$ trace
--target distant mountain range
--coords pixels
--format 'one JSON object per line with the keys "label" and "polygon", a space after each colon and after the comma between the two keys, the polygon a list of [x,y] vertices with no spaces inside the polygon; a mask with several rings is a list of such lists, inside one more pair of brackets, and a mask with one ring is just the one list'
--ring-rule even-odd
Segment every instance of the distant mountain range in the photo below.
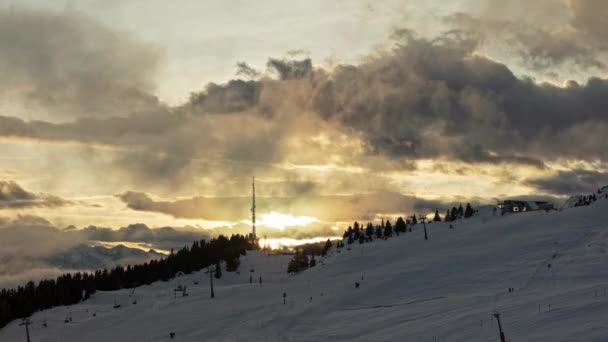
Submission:
{"label": "distant mountain range", "polygon": [[152,259],[158,259],[165,255],[153,250],[146,251],[136,248],[130,248],[123,245],[118,245],[111,248],[100,246],[89,246],[83,244],[69,250],[46,258],[46,261],[51,265],[62,269],[89,270],[112,267],[118,265],[138,264],[146,262]]}

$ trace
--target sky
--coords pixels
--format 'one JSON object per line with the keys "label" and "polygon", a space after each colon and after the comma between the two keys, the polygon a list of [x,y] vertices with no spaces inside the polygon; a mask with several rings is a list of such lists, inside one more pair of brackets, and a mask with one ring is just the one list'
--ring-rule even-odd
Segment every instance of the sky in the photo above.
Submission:
{"label": "sky", "polygon": [[169,227],[206,236],[250,231],[251,179],[255,175],[259,232],[272,238],[303,239],[336,236],[355,219],[364,222],[441,211],[459,203],[491,204],[502,198],[543,198],[559,202],[571,194],[588,193],[608,183],[608,145],[604,137],[608,127],[608,82],[605,63],[608,49],[608,3],[602,0],[471,0],[449,1],[394,0],[382,1],[173,1],[0,1],[0,153],[0,228],[18,234],[20,227],[44,227],[58,233],[41,243],[62,245],[66,231],[91,227],[118,231],[135,223],[151,228]]}

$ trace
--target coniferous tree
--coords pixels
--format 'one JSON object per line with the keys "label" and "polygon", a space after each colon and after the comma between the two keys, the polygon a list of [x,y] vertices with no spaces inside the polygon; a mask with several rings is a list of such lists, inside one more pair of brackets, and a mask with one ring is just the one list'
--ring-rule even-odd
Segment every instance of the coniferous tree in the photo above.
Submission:
{"label": "coniferous tree", "polygon": [[309,262],[309,267],[313,268],[312,267],[316,266],[316,262],[314,254],[313,253]]}
{"label": "coniferous tree", "polygon": [[450,222],[452,221],[450,211],[451,210],[447,209],[444,219],[445,222]]}
{"label": "coniferous tree", "polygon": [[458,209],[455,207],[453,207],[450,214],[450,221],[455,221],[458,217]]}
{"label": "coniferous tree", "polygon": [[464,212],[464,216],[465,218],[469,218],[469,217],[473,216],[473,210],[470,204],[471,203],[467,203],[467,204],[466,208]]}
{"label": "coniferous tree", "polygon": [[365,242],[365,236],[364,234],[360,234],[359,239],[359,243],[362,244]]}
{"label": "coniferous tree", "polygon": [[238,256],[233,256],[226,259],[226,271],[228,272],[232,272],[237,271],[240,265],[240,260]]}
{"label": "coniferous tree", "polygon": [[376,228],[375,232],[376,238],[382,238],[383,231],[381,227],[382,226],[376,226]]}
{"label": "coniferous tree", "polygon": [[352,234],[353,230],[353,229],[350,225],[344,233],[343,238],[347,238],[348,236]]}
{"label": "coniferous tree", "polygon": [[221,264],[219,261],[217,263],[216,261],[214,277],[217,279],[221,278],[222,277]]}
{"label": "coniferous tree", "polygon": [[412,225],[416,225],[417,223],[417,219],[415,215],[413,215],[412,218]]}
{"label": "coniferous tree", "polygon": [[385,237],[391,237],[393,232],[393,229],[391,224],[389,220],[388,219],[385,223],[384,234]]}
{"label": "coniferous tree", "polygon": [[307,256],[303,253],[305,252],[301,251],[297,250],[292,259],[288,264],[288,268],[287,272],[290,273],[296,273],[304,270],[308,268],[309,266],[309,262]]}
{"label": "coniferous tree", "polygon": [[349,234],[351,235],[348,235],[348,239],[347,242],[349,245],[353,244],[354,241],[353,234]]}
{"label": "coniferous tree", "polygon": [[374,228],[372,223],[370,222],[368,222],[366,229],[366,235],[369,239],[370,238],[374,235]]}
{"label": "coniferous tree", "polygon": [[332,244],[329,238],[326,242],[322,252],[322,256],[328,255],[327,254],[327,253],[332,246]]}
{"label": "coniferous tree", "polygon": [[403,232],[405,233],[407,230],[407,226],[405,222],[402,217],[398,217],[395,224],[394,230],[396,231]]}
{"label": "coniferous tree", "polygon": [[457,216],[458,218],[462,218],[464,215],[464,210],[461,204],[460,204],[457,210]]}
{"label": "coniferous tree", "polygon": [[438,210],[436,210],[433,220],[435,222],[441,222],[441,217],[439,215]]}
{"label": "coniferous tree", "polygon": [[360,234],[360,227],[359,223],[355,221],[353,227],[353,231],[354,237],[353,235],[354,240],[359,240]]}

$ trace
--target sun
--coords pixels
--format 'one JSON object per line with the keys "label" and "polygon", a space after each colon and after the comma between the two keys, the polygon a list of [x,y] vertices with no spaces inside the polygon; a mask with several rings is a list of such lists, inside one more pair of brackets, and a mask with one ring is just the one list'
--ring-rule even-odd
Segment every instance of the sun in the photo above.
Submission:
{"label": "sun", "polygon": [[261,226],[265,226],[282,230],[287,227],[296,226],[302,226],[310,224],[319,221],[316,218],[308,216],[294,216],[289,214],[285,214],[274,212],[269,213],[261,214],[258,223]]}

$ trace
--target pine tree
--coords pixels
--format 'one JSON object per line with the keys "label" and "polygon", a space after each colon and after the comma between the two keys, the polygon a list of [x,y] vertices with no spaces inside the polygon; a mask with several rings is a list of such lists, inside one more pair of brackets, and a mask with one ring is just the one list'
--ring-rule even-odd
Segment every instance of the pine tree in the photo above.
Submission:
{"label": "pine tree", "polygon": [[354,234],[349,234],[348,237],[347,243],[350,245],[354,242],[353,235]]}
{"label": "pine tree", "polygon": [[315,266],[316,266],[316,261],[314,255],[314,253],[311,257],[309,264],[309,268],[310,266],[311,268]]}
{"label": "pine tree", "polygon": [[359,239],[359,243],[362,244],[365,242],[365,236],[364,234],[360,234]]}
{"label": "pine tree", "polygon": [[352,237],[356,240],[358,240],[360,236],[360,227],[359,223],[355,221],[354,224],[353,229],[354,237]]}
{"label": "pine tree", "polygon": [[393,232],[393,229],[391,224],[389,220],[388,219],[385,223],[384,234],[385,237],[391,237]]}
{"label": "pine tree", "polygon": [[407,230],[407,227],[405,222],[402,217],[398,217],[397,221],[396,219],[395,228],[394,226],[395,231],[404,232],[404,234]]}
{"label": "pine tree", "polygon": [[464,210],[461,204],[460,204],[457,210],[457,214],[458,218],[462,218],[464,215]]}
{"label": "pine tree", "polygon": [[[290,273],[296,273],[306,269],[309,267],[309,262],[307,257],[302,250],[302,252],[301,253],[298,249],[294,255],[294,256],[288,264],[288,268],[287,272]],[[316,260],[315,263],[316,265]]]}
{"label": "pine tree", "polygon": [[237,271],[240,265],[240,260],[238,256],[234,256],[226,259],[226,271],[228,272],[232,272]]}
{"label": "pine tree", "polygon": [[441,222],[441,217],[439,215],[438,210],[436,210],[433,220],[435,222]]}
{"label": "pine tree", "polygon": [[445,222],[450,222],[452,221],[450,211],[451,210],[447,209],[444,219]]}
{"label": "pine tree", "polygon": [[451,212],[450,215],[450,221],[455,221],[458,217],[458,209],[455,207],[453,207]]}
{"label": "pine tree", "polygon": [[465,209],[464,213],[464,217],[467,218],[471,218],[469,217],[473,216],[473,210],[470,204],[471,203],[467,203],[466,209]]}
{"label": "pine tree", "polygon": [[326,242],[322,252],[322,256],[328,255],[327,254],[327,253],[332,246],[332,244],[329,238]]}
{"label": "pine tree", "polygon": [[376,238],[382,238],[383,231],[382,230],[381,226],[376,226],[376,228],[375,232]]}
{"label": "pine tree", "polygon": [[370,222],[368,222],[366,229],[366,234],[370,239],[374,234],[374,228],[372,223]]}
{"label": "pine tree", "polygon": [[413,215],[412,218],[412,225],[416,225],[417,223],[417,219],[415,215]]}
{"label": "pine tree", "polygon": [[218,260],[215,267],[215,272],[214,277],[218,279],[222,277],[221,264]]}

